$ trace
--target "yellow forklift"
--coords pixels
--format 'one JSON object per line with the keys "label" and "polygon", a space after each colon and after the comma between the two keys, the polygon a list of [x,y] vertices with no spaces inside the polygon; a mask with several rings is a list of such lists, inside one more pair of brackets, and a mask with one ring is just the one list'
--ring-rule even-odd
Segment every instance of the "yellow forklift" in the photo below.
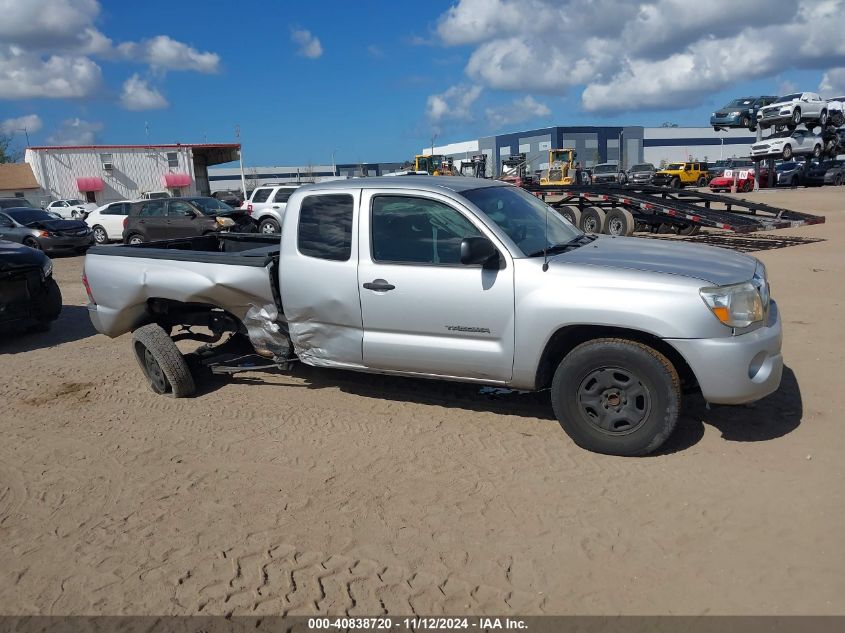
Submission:
{"label": "yellow forklift", "polygon": [[576,150],[569,148],[563,149],[549,149],[549,166],[547,175],[541,176],[540,181],[541,186],[562,186],[577,184],[574,166],[574,161],[577,155]]}

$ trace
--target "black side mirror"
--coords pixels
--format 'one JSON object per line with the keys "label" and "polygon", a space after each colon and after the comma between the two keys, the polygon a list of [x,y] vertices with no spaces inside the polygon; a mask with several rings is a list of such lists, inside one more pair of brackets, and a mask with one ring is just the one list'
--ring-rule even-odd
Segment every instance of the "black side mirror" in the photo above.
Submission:
{"label": "black side mirror", "polygon": [[495,258],[498,260],[498,252],[492,242],[487,237],[469,237],[462,240],[460,250],[460,260],[463,265],[486,264],[490,262]]}

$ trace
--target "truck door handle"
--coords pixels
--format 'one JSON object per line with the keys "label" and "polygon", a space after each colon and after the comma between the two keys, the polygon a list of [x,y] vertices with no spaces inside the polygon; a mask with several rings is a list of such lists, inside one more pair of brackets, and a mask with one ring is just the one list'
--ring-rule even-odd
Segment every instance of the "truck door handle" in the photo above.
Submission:
{"label": "truck door handle", "polygon": [[382,279],[376,279],[372,282],[363,283],[363,287],[366,289],[376,291],[387,291],[395,289],[395,286]]}

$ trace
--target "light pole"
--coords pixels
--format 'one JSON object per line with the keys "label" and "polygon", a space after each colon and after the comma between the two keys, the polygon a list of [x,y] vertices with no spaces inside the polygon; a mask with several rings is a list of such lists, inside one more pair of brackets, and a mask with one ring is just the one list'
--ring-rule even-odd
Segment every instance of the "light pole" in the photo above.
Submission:
{"label": "light pole", "polygon": [[431,154],[433,157],[434,151],[434,143],[435,141],[438,137],[438,132],[437,134],[436,132],[432,134],[431,139]]}
{"label": "light pole", "polygon": [[338,148],[336,148],[331,152],[332,162],[333,171],[332,176],[337,176],[337,172],[335,158],[336,153],[338,150]]}
{"label": "light pole", "polygon": [[240,126],[236,124],[235,129],[235,133],[238,143],[240,174],[241,174],[242,190],[245,202],[247,200],[247,196],[242,152],[242,147],[240,143]]}
{"label": "light pole", "polygon": [[723,158],[723,151],[724,141],[724,137],[720,137],[720,160],[724,159]]}
{"label": "light pole", "polygon": [[28,131],[26,127],[22,127],[24,128],[19,129],[19,131],[23,131],[25,135],[27,144],[27,147],[30,147],[30,141],[28,135]]}

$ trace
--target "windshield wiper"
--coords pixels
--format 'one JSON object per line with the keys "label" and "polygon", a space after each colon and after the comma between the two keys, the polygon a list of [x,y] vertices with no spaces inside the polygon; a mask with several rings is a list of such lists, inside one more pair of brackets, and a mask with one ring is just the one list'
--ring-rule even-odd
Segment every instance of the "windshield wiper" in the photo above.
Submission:
{"label": "windshield wiper", "polygon": [[544,249],[532,253],[527,257],[537,257],[542,256],[545,254],[549,255],[561,253],[573,248],[577,248],[585,244],[590,243],[595,240],[597,236],[592,235],[583,234],[567,242],[551,245]]}

